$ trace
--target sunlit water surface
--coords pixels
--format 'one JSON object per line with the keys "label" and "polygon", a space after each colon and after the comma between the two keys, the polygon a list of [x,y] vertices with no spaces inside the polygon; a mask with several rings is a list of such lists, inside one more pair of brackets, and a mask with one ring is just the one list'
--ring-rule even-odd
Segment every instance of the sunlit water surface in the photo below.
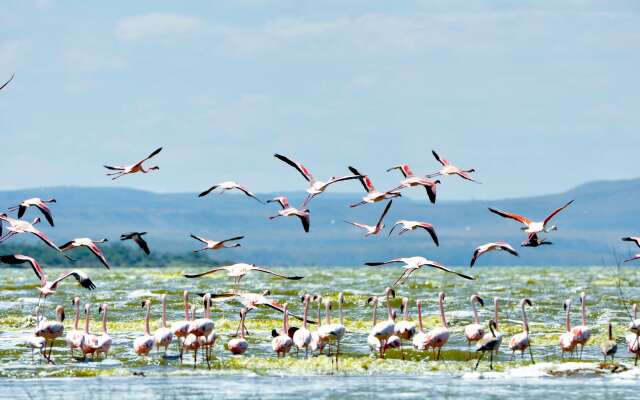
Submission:
{"label": "sunlit water surface", "polygon": [[[62,304],[66,311],[65,329],[72,328],[74,313],[70,300],[76,295],[93,304],[94,318],[98,317],[97,303],[109,304],[109,329],[114,341],[107,359],[82,361],[72,358],[62,339],[55,344],[52,355],[55,365],[39,361],[24,344],[24,339],[34,327],[32,312],[37,299],[33,273],[26,269],[5,270],[0,300],[0,398],[40,398],[54,393],[81,398],[108,398],[114,396],[153,398],[276,398],[307,396],[315,398],[339,398],[386,397],[390,390],[398,397],[498,397],[515,393],[527,399],[561,395],[566,398],[616,396],[630,396],[637,393],[640,370],[633,366],[633,356],[627,352],[624,337],[629,320],[617,286],[619,275],[623,293],[630,303],[640,296],[638,288],[640,273],[636,268],[480,267],[473,269],[479,280],[467,281],[432,270],[420,271],[398,291],[392,305],[398,309],[401,295],[411,298],[411,318],[415,319],[415,298],[423,299],[426,330],[438,324],[437,295],[441,289],[446,292],[446,312],[452,336],[442,352],[443,361],[432,361],[427,354],[413,351],[408,345],[403,353],[391,350],[383,361],[369,355],[366,339],[371,323],[371,312],[365,301],[370,295],[383,293],[385,287],[397,277],[402,269],[365,267],[337,268],[306,267],[283,269],[286,274],[306,276],[301,281],[283,281],[256,273],[243,279],[242,289],[249,291],[271,290],[275,299],[288,301],[293,312],[302,313],[301,293],[318,293],[335,300],[340,290],[347,296],[344,308],[347,333],[341,345],[340,369],[336,370],[330,358],[324,356],[305,358],[293,355],[278,360],[271,349],[270,330],[281,326],[280,315],[269,309],[252,310],[247,321],[249,348],[246,356],[230,356],[223,346],[237,327],[239,304],[232,300],[215,304],[212,310],[217,332],[223,336],[215,348],[210,371],[200,362],[194,371],[192,354],[187,356],[182,367],[176,357],[178,348],[173,344],[166,358],[160,353],[141,358],[133,353],[132,342],[142,332],[144,312],[140,301],[150,297],[153,302],[152,330],[159,326],[160,309],[158,295],[167,293],[169,322],[183,320],[182,290],[222,292],[230,289],[230,278],[222,276],[190,280],[182,277],[184,269],[146,269],[88,270],[98,288],[91,293],[68,281],[47,301],[46,315],[52,319],[54,305]],[[483,322],[493,316],[493,296],[502,298],[500,327],[506,339],[492,371],[485,362],[474,372],[475,354],[469,355],[462,329],[472,320],[468,297],[477,291],[485,300],[485,307],[479,310]],[[573,359],[561,363],[557,337],[564,331],[563,299],[571,297],[574,303],[573,323],[580,323],[578,295],[582,291],[587,291],[588,323],[592,328],[592,336],[581,361]],[[518,302],[525,296],[534,302],[529,314],[535,364],[519,356],[513,361],[506,345],[510,336],[521,330]],[[603,365],[598,345],[607,337],[606,327],[611,320],[619,347],[615,365]],[[91,326],[93,332],[101,332],[100,322],[93,320]],[[55,276],[61,271],[50,270],[48,275]],[[383,318],[385,313],[383,301],[380,312]]]}

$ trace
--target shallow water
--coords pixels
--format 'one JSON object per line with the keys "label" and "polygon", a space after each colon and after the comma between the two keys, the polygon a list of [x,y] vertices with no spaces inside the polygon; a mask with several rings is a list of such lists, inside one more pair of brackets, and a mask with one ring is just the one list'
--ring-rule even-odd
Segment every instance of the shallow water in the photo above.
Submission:
{"label": "shallow water", "polygon": [[[446,312],[452,335],[443,352],[444,361],[431,361],[427,354],[405,349],[405,361],[399,351],[389,352],[386,361],[369,356],[366,339],[370,324],[370,308],[365,304],[368,296],[382,292],[401,272],[400,267],[286,268],[285,274],[307,276],[301,281],[283,281],[256,273],[243,279],[242,290],[254,291],[270,289],[279,301],[289,301],[292,312],[301,313],[300,293],[318,293],[335,298],[338,291],[345,291],[345,320],[348,332],[341,346],[340,370],[336,371],[328,357],[276,359],[271,351],[270,330],[281,325],[278,313],[268,309],[253,310],[248,316],[249,350],[246,356],[230,356],[223,346],[237,325],[239,304],[234,301],[215,303],[212,317],[222,338],[216,345],[210,371],[202,363],[194,371],[191,355],[186,356],[184,366],[179,365],[174,344],[169,350],[168,359],[157,353],[145,358],[136,356],[131,347],[133,340],[142,330],[144,311],[140,306],[142,299],[153,298],[152,330],[159,326],[159,294],[168,293],[168,321],[183,320],[182,290],[223,292],[231,287],[231,279],[223,276],[191,280],[182,277],[183,269],[147,269],[87,270],[99,288],[91,293],[68,281],[47,301],[46,314],[51,319],[55,303],[64,305],[67,313],[66,330],[72,327],[74,313],[70,304],[73,296],[80,295],[83,302],[106,303],[110,306],[109,327],[114,343],[107,359],[83,362],[71,358],[61,339],[52,349],[55,366],[39,361],[22,342],[35,325],[30,315],[37,300],[32,270],[13,270],[5,274],[0,301],[0,398],[19,382],[25,398],[68,386],[69,379],[83,377],[83,384],[77,395],[90,391],[98,398],[133,390],[147,397],[181,397],[186,392],[207,398],[212,392],[226,398],[254,396],[272,398],[282,391],[291,396],[309,392],[316,398],[375,396],[392,386],[407,397],[426,393],[440,397],[465,397],[472,391],[486,397],[520,390],[534,399],[560,393],[576,393],[591,396],[631,394],[640,375],[624,342],[629,317],[620,299],[616,268],[591,267],[575,268],[551,267],[481,267],[472,270],[480,279],[471,282],[430,270],[418,271],[412,279],[398,290],[392,306],[399,307],[401,295],[411,298],[411,319],[415,319],[415,298],[423,299],[426,330],[438,324],[437,295],[440,290],[446,291]],[[476,291],[486,300],[479,314],[484,322],[493,316],[493,296],[502,298],[500,327],[505,339],[493,373],[484,362],[474,373],[475,360],[469,359],[462,329],[470,322],[469,296]],[[579,292],[587,291],[587,318],[592,330],[591,340],[585,348],[582,362],[561,363],[557,337],[565,330],[561,301],[570,296],[573,300],[573,323],[579,324]],[[509,336],[521,330],[518,303],[521,297],[529,297],[534,304],[529,313],[535,366],[526,357],[512,362],[506,345]],[[622,363],[619,367],[602,366],[598,345],[606,336],[606,327],[609,320],[614,324],[618,347],[616,361]],[[631,267],[620,269],[622,289],[630,302],[638,297],[639,270]],[[100,323],[92,320],[92,330],[100,332]],[[51,270],[48,275],[55,276],[61,271]],[[131,375],[144,372],[145,378]],[[381,315],[385,314],[383,301]]]}

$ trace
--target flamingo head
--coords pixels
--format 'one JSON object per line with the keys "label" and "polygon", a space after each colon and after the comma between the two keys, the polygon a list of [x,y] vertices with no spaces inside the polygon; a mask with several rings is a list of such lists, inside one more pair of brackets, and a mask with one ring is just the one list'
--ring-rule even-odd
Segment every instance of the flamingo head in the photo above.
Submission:
{"label": "flamingo head", "polygon": [[483,307],[484,307],[484,300],[477,294],[475,294],[471,296],[471,302],[476,301]]}
{"label": "flamingo head", "polygon": [[55,198],[51,198],[45,201],[43,202],[48,203],[55,203],[57,202]]}
{"label": "flamingo head", "polygon": [[525,304],[531,307],[532,305],[532,303],[530,299],[526,298],[525,297],[522,301],[523,306]]}
{"label": "flamingo head", "polygon": [[36,219],[35,217],[32,223],[32,225],[35,225],[41,222],[41,221],[40,217],[36,217]]}
{"label": "flamingo head", "polygon": [[571,301],[570,299],[566,299],[563,304],[563,307],[564,311],[568,311],[567,310],[571,305]]}
{"label": "flamingo head", "polygon": [[266,290],[263,290],[262,294],[263,296],[267,296],[271,295],[271,291],[268,289],[264,289]]}
{"label": "flamingo head", "polygon": [[56,315],[58,315],[60,316],[60,320],[62,323],[65,319],[65,314],[64,309],[62,306],[58,305],[57,307],[56,305],[55,311]]}
{"label": "flamingo head", "polygon": [[160,170],[159,166],[154,166],[152,167],[151,167],[147,170],[150,171],[158,171]]}
{"label": "flamingo head", "polygon": [[107,310],[107,304],[101,304],[98,309],[100,315],[103,311],[106,312]]}
{"label": "flamingo head", "polygon": [[378,303],[378,297],[376,296],[372,296],[367,299],[367,304],[372,304],[377,305]]}

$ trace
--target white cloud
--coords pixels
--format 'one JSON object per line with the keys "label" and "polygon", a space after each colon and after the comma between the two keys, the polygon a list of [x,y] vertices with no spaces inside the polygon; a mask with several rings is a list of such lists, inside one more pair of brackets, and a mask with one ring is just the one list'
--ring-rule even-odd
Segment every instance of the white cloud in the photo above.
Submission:
{"label": "white cloud", "polygon": [[12,65],[17,62],[17,58],[20,51],[23,47],[23,42],[16,40],[10,40],[8,41],[0,42],[0,65]]}
{"label": "white cloud", "polygon": [[116,29],[116,34],[120,39],[135,41],[153,37],[191,34],[200,30],[203,24],[199,18],[169,13],[151,13],[138,16],[127,17],[118,22]]}

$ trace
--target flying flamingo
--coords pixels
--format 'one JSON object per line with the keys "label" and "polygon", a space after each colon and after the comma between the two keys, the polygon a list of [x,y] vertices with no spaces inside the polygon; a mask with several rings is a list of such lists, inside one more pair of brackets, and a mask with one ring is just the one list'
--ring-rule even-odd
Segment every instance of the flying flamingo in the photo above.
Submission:
{"label": "flying flamingo", "polygon": [[287,217],[294,216],[299,218],[303,226],[304,231],[308,233],[310,228],[310,213],[308,209],[304,208],[299,209],[294,207],[291,207],[289,203],[288,198],[284,196],[279,196],[267,201],[267,203],[273,203],[277,202],[281,206],[281,210],[279,210],[277,215],[271,216],[268,219],[272,220],[279,217]]}
{"label": "flying flamingo", "polygon": [[441,157],[432,149],[432,153],[437,161],[442,165],[442,168],[436,172],[426,176],[427,178],[431,178],[436,176],[445,175],[457,175],[462,178],[476,183],[481,183],[471,178],[470,173],[477,172],[473,168],[471,169],[463,170],[452,164],[447,160]]}
{"label": "flying flamingo", "polygon": [[9,208],[9,211],[13,211],[18,210],[17,218],[22,218],[28,208],[33,206],[39,209],[45,218],[52,227],[54,226],[51,210],[48,208],[47,203],[55,203],[57,199],[52,198],[45,200],[36,197],[34,198],[26,199],[19,204],[15,206]]}
{"label": "flying flamingo", "polygon": [[282,356],[283,358],[289,352],[293,344],[292,340],[288,334],[289,329],[288,320],[288,303],[283,304],[284,309],[282,331],[272,338],[272,348],[274,352],[276,352],[278,358]]}
{"label": "flying flamingo", "polygon": [[307,321],[308,311],[310,299],[310,295],[305,294],[303,298],[304,307],[303,322],[303,327],[295,332],[292,339],[296,347],[298,352],[302,349],[305,349],[305,358],[308,357],[309,347],[311,340],[311,333],[307,327]]}
{"label": "flying flamingo", "polygon": [[503,211],[492,208],[488,208],[491,212],[503,217],[513,219],[523,224],[522,230],[530,234],[543,232],[547,233],[554,230],[557,230],[557,226],[546,227],[547,225],[553,217],[570,205],[575,201],[571,200],[561,207],[555,210],[542,221],[536,222],[517,214]]}
{"label": "flying flamingo", "polygon": [[255,264],[238,263],[229,266],[217,267],[199,274],[185,274],[184,276],[188,278],[197,278],[206,275],[216,273],[222,271],[226,271],[228,276],[234,277],[234,285],[236,289],[239,287],[240,281],[245,275],[251,271],[255,271],[265,273],[289,280],[299,280],[305,278],[300,276],[286,276],[261,267],[256,266]]}
{"label": "flying flamingo", "polygon": [[429,260],[423,257],[417,256],[413,257],[392,259],[384,262],[368,262],[364,265],[371,266],[378,266],[399,263],[404,263],[404,270],[400,277],[394,282],[393,287],[401,285],[416,271],[425,266],[427,266],[460,276],[461,277],[470,280],[474,280],[475,278],[452,270],[435,261]]}
{"label": "flying flamingo", "polygon": [[116,172],[105,174],[108,176],[115,176],[111,179],[113,180],[117,179],[125,175],[137,173],[147,173],[160,170],[158,166],[154,166],[144,170],[143,163],[152,158],[162,151],[162,146],[152,152],[149,156],[140,161],[136,163],[131,165],[121,166],[115,166],[103,165],[105,169],[111,170]]}
{"label": "flying flamingo", "polygon": [[478,342],[484,337],[485,333],[484,329],[480,323],[478,313],[475,304],[476,302],[484,307],[484,302],[482,298],[477,294],[473,294],[470,298],[470,302],[472,310],[473,318],[473,323],[465,326],[464,333],[468,343],[468,348],[470,352],[471,342]]}
{"label": "flying flamingo", "polygon": [[356,207],[365,204],[383,201],[389,199],[396,197],[400,197],[401,193],[392,191],[384,192],[380,192],[374,187],[372,182],[368,176],[362,174],[357,170],[353,167],[350,166],[349,169],[354,175],[359,176],[358,180],[359,179],[364,188],[367,193],[367,195],[363,197],[361,202],[350,205],[351,208]]}
{"label": "flying flamingo", "polygon": [[511,245],[505,242],[491,242],[479,246],[474,250],[473,256],[470,263],[470,267],[473,267],[477,259],[484,254],[488,252],[495,251],[505,251],[515,256],[520,256]]}
{"label": "flying flamingo", "polygon": [[405,340],[411,341],[416,333],[417,328],[415,322],[409,320],[409,299],[403,296],[401,310],[403,314],[403,320],[395,323],[394,330],[394,334],[400,338],[401,343],[402,356],[404,360],[404,351],[402,348],[402,341]]}
{"label": "flying flamingo", "polygon": [[71,304],[75,307],[75,314],[76,312],[73,328],[72,330],[68,331],[65,338],[66,342],[70,349],[71,355],[73,358],[73,349],[81,349],[84,339],[84,333],[79,329],[80,311],[80,297],[75,296]]}
{"label": "flying flamingo", "polygon": [[96,354],[102,353],[106,357],[110,349],[112,343],[112,339],[108,332],[107,325],[107,304],[103,303],[103,304],[99,306],[98,310],[102,315],[102,333],[97,339],[96,350]]}
{"label": "flying flamingo", "polygon": [[[49,351],[47,359],[51,360],[51,355],[52,349],[55,339],[63,335],[64,331],[64,327],[63,322],[65,318],[64,308],[59,305],[55,307],[56,321],[42,321],[39,325],[34,334],[35,336],[42,337],[49,343]],[[46,353],[46,343],[44,349]]]}
{"label": "flying flamingo", "polygon": [[247,312],[247,309],[243,307],[240,311],[240,338],[233,338],[227,343],[227,347],[230,352],[235,355],[239,355],[243,354],[247,351],[248,347],[248,342],[246,341],[244,333],[246,329],[244,326]]}
{"label": "flying flamingo", "polygon": [[419,228],[423,229],[428,232],[431,237],[436,245],[439,246],[439,242],[434,228],[431,224],[424,222],[419,221],[403,220],[398,220],[390,230],[389,237],[391,234],[398,225],[402,225],[402,229],[400,230],[398,234],[401,235],[409,231],[418,229]]}
{"label": "flying flamingo", "polygon": [[497,329],[495,320],[489,320],[489,327],[491,334],[490,338],[483,337],[476,345],[476,352],[482,352],[476,363],[475,368],[476,370],[478,366],[480,361],[483,357],[486,351],[490,352],[490,369],[493,370],[492,364],[494,352],[496,352],[500,345],[501,341],[496,334],[495,330]]}
{"label": "flying flamingo", "polygon": [[150,254],[150,250],[147,243],[142,237],[142,236],[147,234],[147,232],[129,232],[121,235],[120,239],[121,241],[128,240],[132,240],[148,255]]}
{"label": "flying flamingo", "polygon": [[548,241],[544,238],[540,239],[536,233],[531,233],[526,240],[521,243],[522,248],[523,247],[538,247],[542,245],[552,245],[552,242]]}
{"label": "flying flamingo", "polygon": [[[388,339],[394,334],[395,324],[391,307],[391,295],[395,296],[395,293],[391,287],[386,287],[385,292],[387,307],[388,319],[377,323],[373,327],[370,334],[379,340],[382,345],[380,349],[380,357],[384,359],[385,351],[385,346]],[[368,302],[375,301],[374,305],[377,305],[377,297],[371,297]]]}
{"label": "flying flamingo", "polygon": [[9,79],[9,80],[5,82],[5,83],[0,86],[0,90],[1,90],[9,84],[14,78],[14,74],[12,74],[12,75]]}
{"label": "flying flamingo", "polygon": [[60,249],[64,252],[72,249],[81,247],[85,247],[91,251],[101,262],[107,269],[111,269],[102,251],[96,244],[99,243],[103,243],[109,241],[105,238],[100,240],[93,240],[89,238],[76,238],[60,246]]}
{"label": "flying flamingo", "polygon": [[565,325],[566,329],[564,333],[560,335],[559,340],[559,344],[562,352],[561,357],[563,360],[565,352],[573,353],[577,344],[575,336],[571,329],[570,311],[571,303],[571,299],[566,299],[563,304],[563,307],[565,311]]}
{"label": "flying flamingo", "polygon": [[627,348],[630,353],[635,354],[635,365],[637,365],[638,358],[640,354],[640,319],[637,319],[637,304],[633,304],[632,309],[633,314],[633,318],[629,326],[630,333],[625,336],[625,339],[627,344]]}
{"label": "flying flamingo", "polygon": [[243,192],[246,196],[250,197],[263,204],[265,203],[245,187],[233,181],[225,181],[212,186],[208,189],[198,195],[198,197],[203,197],[207,195],[213,191],[219,188],[222,190],[218,193],[221,195],[226,191],[235,189]]}
{"label": "flying flamingo", "polygon": [[159,351],[160,347],[164,347],[164,355],[166,356],[167,350],[173,339],[173,334],[172,330],[167,327],[166,316],[166,294],[162,294],[161,296],[162,312],[161,327],[156,330],[153,335],[155,347]]}
{"label": "flying flamingo", "polygon": [[581,312],[582,324],[578,326],[572,327],[572,333],[574,334],[576,342],[581,345],[580,358],[581,360],[584,345],[587,343],[590,338],[590,328],[586,324],[586,295],[583,291],[580,296],[581,308]]}
{"label": "flying flamingo", "polygon": [[521,352],[522,357],[525,351],[528,347],[532,363],[534,363],[529,336],[529,328],[528,321],[525,308],[525,305],[532,306],[531,300],[525,298],[520,301],[520,305],[522,314],[523,322],[522,320],[523,328],[523,332],[517,334],[511,337],[509,344],[509,348],[512,352],[512,360],[516,350]]}
{"label": "flying flamingo", "polygon": [[435,353],[435,349],[437,349],[437,354],[436,359],[437,361],[440,357],[441,348],[448,342],[449,337],[449,333],[448,326],[445,315],[444,308],[445,293],[440,291],[439,296],[439,307],[441,322],[441,326],[433,328],[432,330],[428,332],[426,340],[427,344],[427,348],[432,348]]}
{"label": "flying flamingo", "polygon": [[415,176],[411,170],[408,164],[401,164],[390,168],[386,170],[389,172],[396,169],[401,171],[405,178],[401,181],[399,186],[389,191],[390,192],[394,192],[404,188],[420,186],[424,187],[431,203],[435,205],[436,199],[436,193],[437,189],[436,185],[441,183],[440,180],[433,181],[425,177]]}
{"label": "flying flamingo", "polygon": [[174,336],[178,338],[177,342],[179,347],[180,355],[181,360],[182,358],[183,352],[181,339],[183,341],[188,336],[191,323],[189,313],[189,293],[186,289],[183,293],[183,297],[185,310],[185,319],[181,321],[174,322],[171,326],[171,330]]}
{"label": "flying flamingo", "polygon": [[137,355],[145,356],[149,354],[153,348],[154,344],[154,338],[151,334],[149,324],[151,305],[151,301],[148,299],[142,302],[142,308],[146,307],[146,312],[144,324],[144,330],[142,335],[135,338],[133,345],[134,350]]}
{"label": "flying flamingo", "polygon": [[98,348],[98,336],[94,334],[90,333],[90,316],[91,306],[88,302],[85,306],[85,326],[83,335],[84,337],[83,342],[81,348],[83,355],[85,359],[87,354],[92,354],[93,358]]}
{"label": "flying flamingo", "polygon": [[203,248],[192,251],[195,252],[193,253],[208,250],[217,250],[225,248],[241,247],[241,243],[236,243],[226,247],[226,243],[233,241],[243,240],[244,236],[240,236],[234,237],[220,241],[215,241],[191,234],[190,236],[195,239],[207,245]]}
{"label": "flying flamingo", "polygon": [[496,354],[501,344],[503,335],[499,330],[499,298],[494,296],[494,316],[493,321],[495,322],[494,329],[492,333],[486,332],[482,340],[487,341],[491,340],[495,337],[498,341],[498,345],[496,346],[494,351]]}
{"label": "flying flamingo", "polygon": [[[0,243],[1,243],[13,236],[17,234],[30,233],[36,236],[49,246],[62,254],[68,259],[72,260],[70,257],[63,253],[61,249],[54,243],[42,232],[33,226],[40,222],[40,218],[35,218],[32,223],[25,221],[8,217],[6,213],[2,213],[0,216],[0,221],[5,221],[11,226],[7,227],[8,232],[0,238]],[[2,229],[1,222],[0,223],[0,234]]]}
{"label": "flying flamingo", "polygon": [[601,352],[603,354],[605,363],[608,356],[611,356],[612,363],[614,360],[615,354],[617,351],[617,344],[613,337],[612,326],[611,322],[609,322],[608,327],[608,339],[603,342],[600,346]]}
{"label": "flying flamingo", "polygon": [[362,178],[358,174],[354,175],[339,177],[333,177],[326,182],[316,180],[308,169],[302,164],[292,160],[285,156],[278,154],[274,154],[275,157],[295,168],[309,183],[309,187],[305,191],[309,194],[303,203],[303,208],[316,196],[322,193],[331,185],[338,182],[355,179],[359,179]]}
{"label": "flying flamingo", "polygon": [[387,204],[376,225],[374,226],[348,221],[343,221],[345,222],[362,229],[366,231],[365,238],[372,235],[376,235],[383,229],[385,225],[384,225],[383,221],[390,208],[392,204],[392,199]]}
{"label": "flying flamingo", "polygon": [[414,349],[418,350],[423,351],[427,349],[428,342],[428,338],[424,330],[422,315],[422,301],[418,299],[416,301],[418,316],[418,332],[414,336],[412,342]]}

